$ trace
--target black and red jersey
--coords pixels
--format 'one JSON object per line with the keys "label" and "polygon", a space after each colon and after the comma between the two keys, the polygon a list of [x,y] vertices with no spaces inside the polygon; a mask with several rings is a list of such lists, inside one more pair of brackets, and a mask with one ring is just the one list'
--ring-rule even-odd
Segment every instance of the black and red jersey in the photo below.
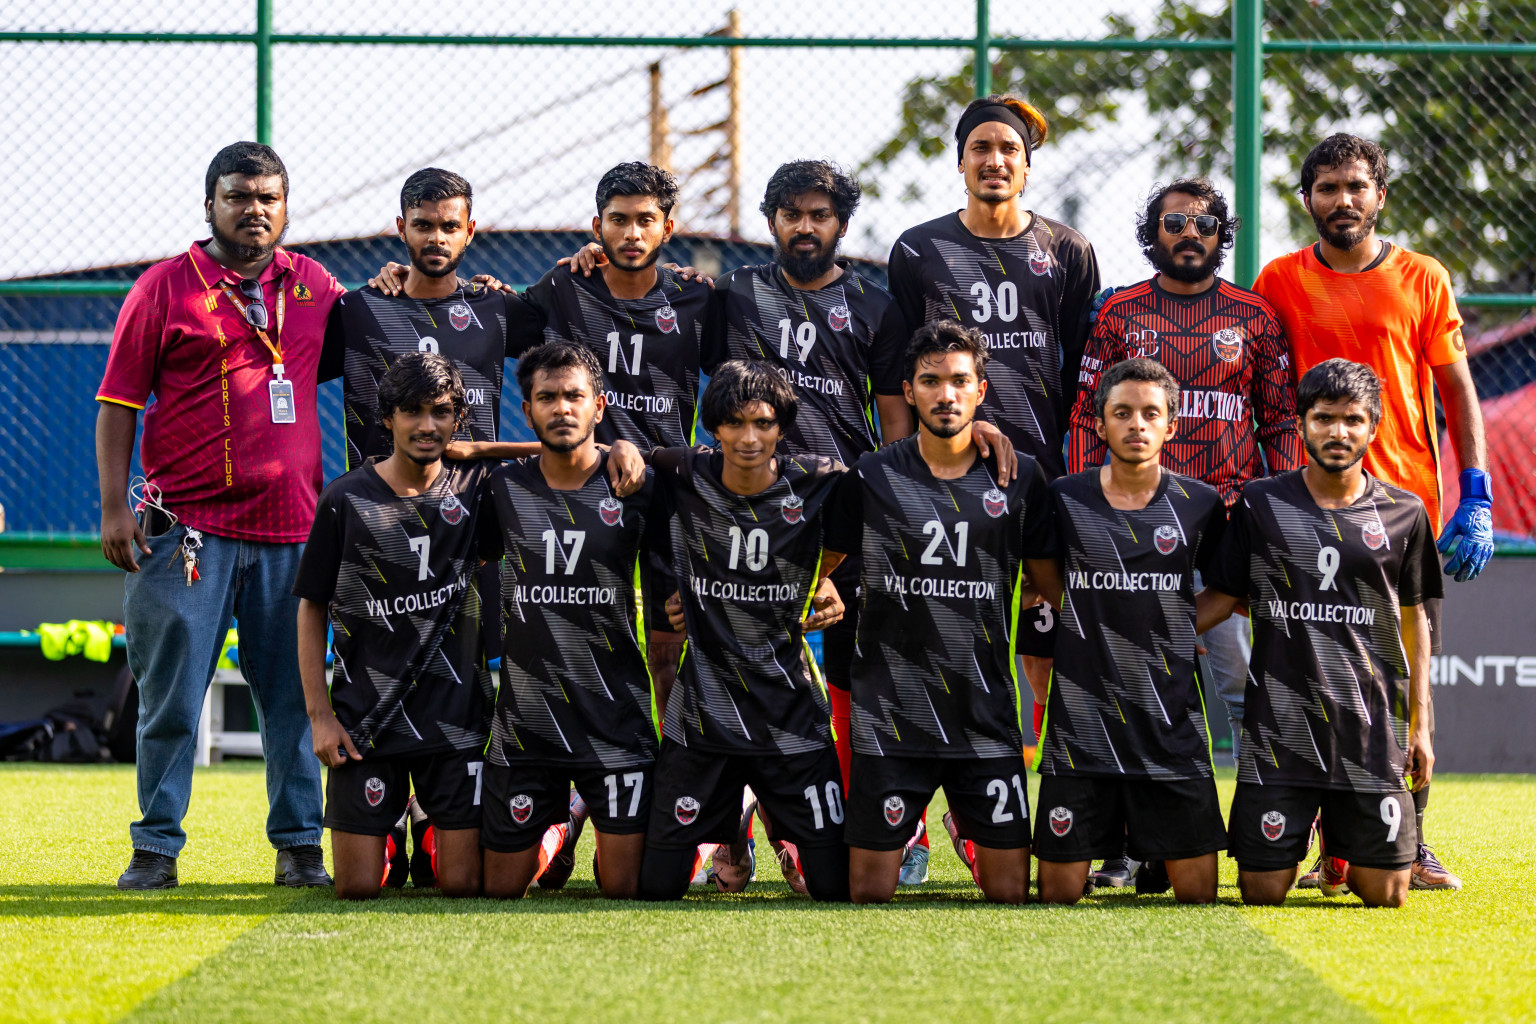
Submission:
{"label": "black and red jersey", "polygon": [[1068,437],[1068,468],[1072,473],[1104,464],[1108,447],[1095,431],[1095,394],[1102,371],[1120,361],[1141,356],[1159,361],[1178,380],[1181,389],[1177,431],[1162,448],[1163,468],[1216,486],[1229,506],[1245,482],[1264,473],[1263,458],[1271,474],[1300,467],[1305,459],[1296,427],[1295,391],[1288,344],[1276,312],[1258,294],[1218,279],[1214,287],[1197,295],[1179,295],[1163,290],[1156,277],[1118,291],[1105,303],[1084,350]]}

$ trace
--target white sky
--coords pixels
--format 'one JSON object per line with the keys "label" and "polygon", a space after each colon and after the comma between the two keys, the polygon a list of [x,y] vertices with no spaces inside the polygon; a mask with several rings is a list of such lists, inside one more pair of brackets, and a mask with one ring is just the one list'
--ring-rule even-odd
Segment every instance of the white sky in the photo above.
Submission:
{"label": "white sky", "polygon": [[[725,77],[727,51],[638,48],[388,47],[285,45],[274,50],[274,141],[292,173],[289,242],[391,233],[400,183],[415,168],[433,163],[462,173],[476,187],[476,218],[483,229],[582,227],[591,220],[593,187],[602,170],[622,160],[648,157],[648,62],[661,58],[674,133],[722,120],[725,91],[690,99],[693,89]],[[231,140],[254,137],[254,56],[247,45],[2,44],[0,83],[11,102],[0,106],[0,176],[37,221],[12,226],[12,243],[0,251],[0,278],[164,257],[202,234],[202,177],[212,153]],[[899,122],[902,86],[914,76],[952,72],[967,56],[959,49],[744,49],[743,235],[753,240],[768,237],[756,206],[769,173],[788,158],[829,158],[853,169],[889,137]],[[724,25],[731,0],[530,3],[305,3],[276,0],[276,32],[698,35]],[[1061,218],[1069,195],[1081,198],[1079,226],[1097,247],[1105,283],[1129,283],[1150,273],[1133,243],[1132,223],[1138,202],[1158,173],[1148,143],[1152,128],[1133,112],[1114,125],[1047,144],[1038,155],[1028,197],[1035,210]],[[737,0],[745,35],[965,36],[974,32],[971,0]],[[0,0],[0,25],[11,30],[252,31],[255,2],[214,5],[176,0],[135,6],[93,0],[50,6]],[[951,150],[930,162],[910,156],[882,176],[888,195],[867,201],[854,220],[844,251],[883,259],[901,230],[964,204]],[[1076,38],[1100,35],[1105,12],[1150,13],[1155,0],[993,0],[993,33]],[[683,230],[724,231],[703,192],[721,176],[702,173],[687,181],[678,216]],[[674,167],[681,172],[703,161],[723,140],[716,134],[674,137]],[[1265,260],[1288,249],[1280,200],[1266,198],[1262,247]],[[906,183],[916,183],[920,199],[902,201]]]}

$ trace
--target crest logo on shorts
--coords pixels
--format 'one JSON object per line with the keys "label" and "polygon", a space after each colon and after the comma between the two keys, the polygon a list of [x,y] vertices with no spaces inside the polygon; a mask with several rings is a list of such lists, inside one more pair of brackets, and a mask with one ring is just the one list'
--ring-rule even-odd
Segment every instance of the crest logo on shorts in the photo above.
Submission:
{"label": "crest logo on shorts", "polygon": [[455,330],[462,331],[468,328],[471,321],[471,311],[466,304],[460,302],[448,307],[448,314],[450,323]]}
{"label": "crest logo on shorts", "polygon": [[1387,542],[1387,538],[1384,526],[1380,521],[1371,521],[1362,526],[1362,537],[1365,544],[1370,550],[1378,550]]}
{"label": "crest logo on shorts", "polygon": [[1283,835],[1286,822],[1286,817],[1277,810],[1271,810],[1261,817],[1261,829],[1265,838],[1271,842],[1278,841]]}
{"label": "crest logo on shorts", "polygon": [[843,331],[848,329],[851,319],[851,313],[847,305],[838,305],[831,308],[829,312],[829,324],[833,331]]}
{"label": "crest logo on shorts", "polygon": [[1051,276],[1051,259],[1049,253],[1043,250],[1037,250],[1029,254],[1028,261],[1028,267],[1035,276]]}
{"label": "crest logo on shorts", "polygon": [[802,521],[803,515],[803,499],[795,495],[789,495],[781,501],[781,513],[784,520],[790,524],[796,524]]}
{"label": "crest logo on shorts", "polygon": [[1212,334],[1212,343],[1215,354],[1225,362],[1236,362],[1241,356],[1243,340],[1240,332],[1233,328],[1224,328]]}
{"label": "crest logo on shorts", "polygon": [[991,518],[1000,518],[1007,510],[1007,495],[995,486],[983,493],[982,498],[984,509]]}
{"label": "crest logo on shorts", "polygon": [[1072,810],[1063,806],[1057,806],[1050,811],[1048,818],[1050,828],[1054,835],[1062,837],[1068,834],[1072,829],[1074,818]]}
{"label": "crest logo on shorts", "polygon": [[527,793],[520,793],[511,798],[509,802],[509,807],[512,818],[518,824],[524,824],[529,820],[533,807],[533,801]]}
{"label": "crest logo on shorts", "polygon": [[892,827],[899,826],[904,818],[906,810],[904,800],[898,795],[889,796],[884,802],[883,809],[885,818]]}
{"label": "crest logo on shorts", "polygon": [[603,522],[609,526],[615,526],[621,522],[623,509],[622,504],[611,496],[601,500],[598,507],[599,514]]}
{"label": "crest logo on shorts", "polygon": [[457,497],[450,493],[440,503],[440,516],[448,524],[455,525],[462,521],[467,514],[467,510]]}
{"label": "crest logo on shorts", "polygon": [[678,333],[676,310],[667,303],[655,311],[655,321],[658,328],[663,334]]}
{"label": "crest logo on shorts", "polygon": [[698,801],[690,796],[681,796],[675,801],[674,810],[674,816],[678,823],[685,826],[692,824],[696,819],[700,809],[700,805]]}
{"label": "crest logo on shorts", "polygon": [[1153,538],[1156,549],[1162,554],[1167,555],[1173,552],[1178,543],[1178,534],[1174,527],[1165,524],[1154,531]]}
{"label": "crest logo on shorts", "polygon": [[385,793],[385,783],[377,777],[371,777],[366,782],[364,787],[366,800],[371,807],[376,807],[381,803]]}

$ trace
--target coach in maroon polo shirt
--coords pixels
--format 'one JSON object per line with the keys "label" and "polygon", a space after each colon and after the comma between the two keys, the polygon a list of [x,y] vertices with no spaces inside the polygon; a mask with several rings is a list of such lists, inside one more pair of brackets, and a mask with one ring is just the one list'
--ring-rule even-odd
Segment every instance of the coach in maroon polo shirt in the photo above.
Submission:
{"label": "coach in maroon polo shirt", "polygon": [[[102,508],[102,547],[107,559],[126,571],[125,616],[128,661],[141,690],[137,775],[141,818],[129,827],[135,853],[118,887],[145,890],[177,885],[176,860],[187,836],[180,825],[190,800],[195,736],[208,686],[231,619],[239,619],[240,666],[258,706],[269,793],[268,837],[277,851],[275,881],[292,886],[329,885],[321,853],[322,791],[296,660],[297,601],[289,594],[323,479],[315,379],[328,313],[344,289],[317,262],[278,247],[286,226],[287,171],[270,147],[241,141],[218,152],[206,174],[205,214],[213,235],[140,276],[121,309],[100,391],[96,441]],[[147,483],[133,490],[138,513],[125,500],[136,421],[148,397],[140,455]]]}

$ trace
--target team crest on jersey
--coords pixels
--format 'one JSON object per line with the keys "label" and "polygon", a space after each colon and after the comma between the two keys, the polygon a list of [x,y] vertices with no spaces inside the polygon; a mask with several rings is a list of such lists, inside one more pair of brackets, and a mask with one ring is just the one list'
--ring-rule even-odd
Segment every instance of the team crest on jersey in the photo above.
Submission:
{"label": "team crest on jersey", "polygon": [[1160,553],[1167,555],[1173,552],[1178,542],[1178,533],[1172,526],[1168,525],[1158,526],[1153,535],[1155,547]]}
{"label": "team crest on jersey", "polygon": [[309,303],[313,301],[313,296],[311,290],[302,282],[297,282],[293,289],[293,295],[296,301],[303,303]]}
{"label": "team crest on jersey", "polygon": [[803,515],[803,499],[798,496],[791,494],[783,499],[781,503],[781,511],[783,519],[790,524],[796,524],[802,521]]}
{"label": "team crest on jersey", "polygon": [[533,802],[530,796],[525,793],[520,793],[511,798],[509,802],[509,808],[512,817],[517,824],[524,824],[529,820],[533,807]]}
{"label": "team crest on jersey", "polygon": [[449,493],[440,503],[440,515],[443,520],[450,525],[455,525],[462,521],[467,514],[467,510],[456,495]]}
{"label": "team crest on jersey", "polygon": [[1051,272],[1051,259],[1049,253],[1043,250],[1037,250],[1030,253],[1028,260],[1028,266],[1032,274],[1043,277],[1050,276]]}
{"label": "team crest on jersey", "polygon": [[1262,832],[1265,838],[1272,842],[1278,841],[1283,835],[1286,822],[1286,817],[1277,810],[1271,810],[1263,815],[1260,822]]}
{"label": "team crest on jersey", "polygon": [[674,333],[679,333],[677,326],[677,315],[675,309],[667,303],[655,311],[655,321],[658,328],[663,334]]}
{"label": "team crest on jersey", "polygon": [[676,799],[674,807],[674,816],[678,823],[685,826],[692,824],[695,820],[700,810],[700,805],[698,801],[690,796],[682,796]]}
{"label": "team crest on jersey", "polygon": [[468,328],[471,321],[471,311],[466,304],[459,302],[449,307],[447,311],[451,325],[455,330],[462,331]]}
{"label": "team crest on jersey", "polygon": [[1000,518],[1007,510],[1007,495],[995,486],[983,493],[982,498],[984,509],[991,518]]}
{"label": "team crest on jersey", "polygon": [[829,324],[833,331],[842,331],[847,330],[851,321],[851,313],[847,305],[838,305],[831,308],[829,312]]}
{"label": "team crest on jersey", "polygon": [[1048,818],[1050,828],[1054,835],[1062,837],[1070,833],[1074,820],[1074,815],[1072,810],[1063,806],[1057,806],[1050,811]]}
{"label": "team crest on jersey", "polygon": [[904,818],[906,810],[904,800],[897,794],[884,799],[883,809],[885,818],[892,827],[899,826]]}
{"label": "team crest on jersey", "polygon": [[598,510],[602,521],[609,526],[614,526],[620,523],[623,509],[621,503],[613,497],[606,497],[599,502]]}
{"label": "team crest on jersey", "polygon": [[1362,525],[1362,535],[1365,545],[1372,551],[1379,550],[1387,541],[1386,532],[1382,523],[1377,519]]}
{"label": "team crest on jersey", "polygon": [[1212,334],[1212,343],[1215,354],[1225,362],[1236,362],[1241,356],[1243,341],[1240,331],[1234,328],[1224,328]]}
{"label": "team crest on jersey", "polygon": [[377,777],[371,777],[365,783],[364,794],[369,806],[376,807],[381,803],[385,794],[385,783]]}

